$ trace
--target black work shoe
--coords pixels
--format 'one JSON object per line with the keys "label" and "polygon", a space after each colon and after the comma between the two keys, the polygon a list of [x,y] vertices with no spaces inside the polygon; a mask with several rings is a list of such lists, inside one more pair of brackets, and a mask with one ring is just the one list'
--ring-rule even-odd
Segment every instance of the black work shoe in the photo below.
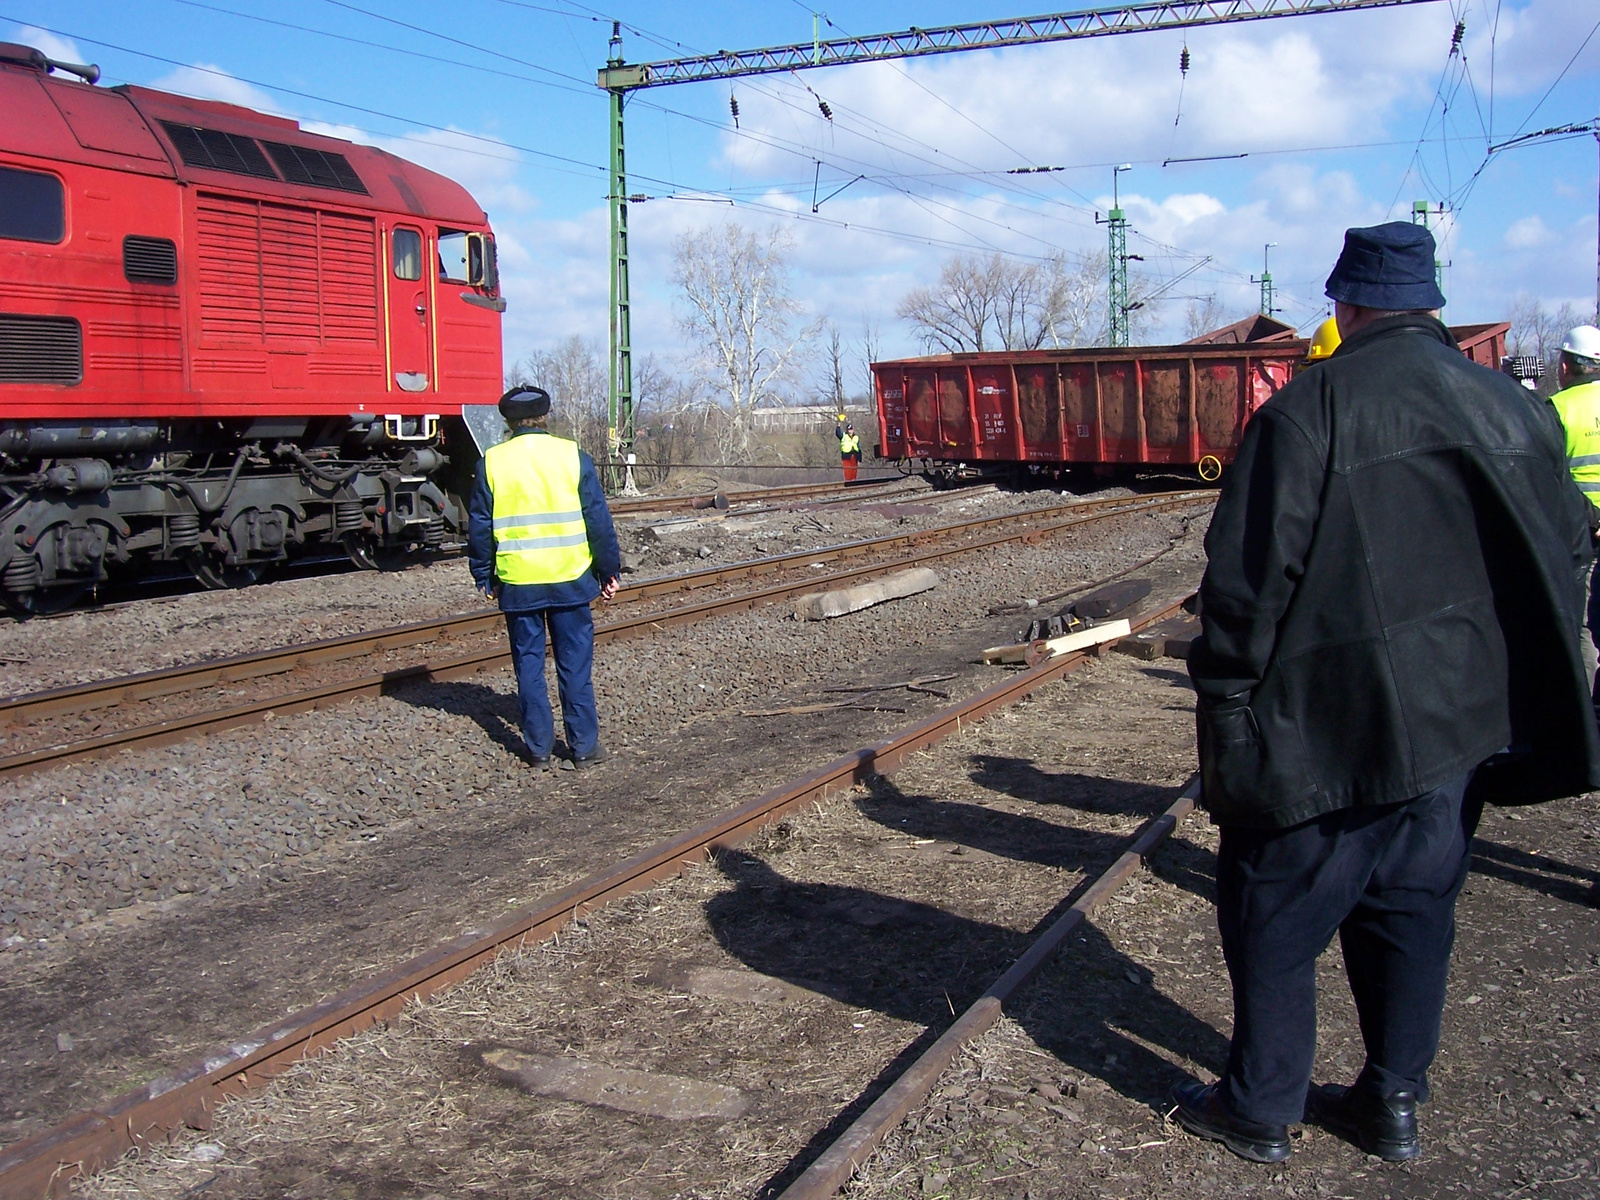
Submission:
{"label": "black work shoe", "polygon": [[529,756],[527,760],[532,768],[539,773],[543,773],[551,771],[555,769],[553,761],[550,756]]}
{"label": "black work shoe", "polygon": [[1221,1143],[1233,1153],[1247,1160],[1260,1163],[1278,1163],[1287,1159],[1291,1152],[1287,1125],[1258,1123],[1234,1116],[1224,1105],[1216,1085],[1206,1085],[1190,1080],[1174,1085],[1168,1099],[1177,1109],[1173,1115],[1179,1125],[1194,1135]]}
{"label": "black work shoe", "polygon": [[1421,1156],[1415,1096],[1412,1092],[1398,1092],[1386,1099],[1370,1091],[1331,1085],[1312,1088],[1308,1096],[1307,1116],[1330,1131],[1350,1141],[1369,1154],[1377,1155],[1386,1161],[1409,1161]]}
{"label": "black work shoe", "polygon": [[611,756],[608,750],[602,744],[598,744],[589,754],[575,757],[570,760],[570,767],[580,770],[608,761]]}

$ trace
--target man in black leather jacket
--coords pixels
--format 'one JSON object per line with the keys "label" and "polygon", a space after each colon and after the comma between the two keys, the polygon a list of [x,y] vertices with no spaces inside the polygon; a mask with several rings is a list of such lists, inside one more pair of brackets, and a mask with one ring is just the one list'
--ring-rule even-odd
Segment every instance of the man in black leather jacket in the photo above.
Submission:
{"label": "man in black leather jacket", "polygon": [[[1415,1105],[1427,1098],[1426,1071],[1437,1049],[1457,897],[1469,864],[1468,846],[1482,802],[1533,803],[1600,787],[1600,745],[1581,660],[1581,570],[1591,555],[1584,500],[1569,478],[1561,430],[1549,406],[1504,375],[1469,363],[1439,320],[1433,239],[1424,228],[1399,222],[1351,231],[1327,287],[1344,340],[1333,356],[1301,373],[1251,418],[1205,539],[1210,562],[1201,589],[1202,636],[1191,649],[1205,807],[1219,827],[1218,920],[1233,986],[1235,1021],[1229,1061],[1218,1083],[1175,1088],[1176,1117],[1186,1128],[1259,1162],[1288,1156],[1288,1125],[1308,1116],[1390,1160],[1419,1154]],[[1352,1087],[1309,1090],[1315,1047],[1315,960],[1338,932],[1368,1057]]]}

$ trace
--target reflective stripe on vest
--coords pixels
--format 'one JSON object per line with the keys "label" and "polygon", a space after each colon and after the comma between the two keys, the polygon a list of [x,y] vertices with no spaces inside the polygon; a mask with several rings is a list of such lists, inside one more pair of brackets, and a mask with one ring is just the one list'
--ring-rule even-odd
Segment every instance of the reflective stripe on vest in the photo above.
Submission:
{"label": "reflective stripe on vest", "polygon": [[579,492],[581,465],[578,447],[573,441],[546,434],[534,433],[518,435],[489,449],[484,456],[486,478],[492,494],[497,577],[505,584],[519,585],[564,583],[577,579],[589,570],[592,562]]}
{"label": "reflective stripe on vest", "polygon": [[1557,393],[1551,400],[1565,429],[1568,465],[1574,480],[1591,502],[1600,508],[1600,382],[1591,382],[1572,387]]}

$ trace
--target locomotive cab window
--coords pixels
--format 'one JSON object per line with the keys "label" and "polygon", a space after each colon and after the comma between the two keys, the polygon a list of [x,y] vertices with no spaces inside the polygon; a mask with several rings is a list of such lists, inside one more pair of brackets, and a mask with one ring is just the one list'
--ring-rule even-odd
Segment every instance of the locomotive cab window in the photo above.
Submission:
{"label": "locomotive cab window", "polygon": [[393,270],[395,278],[408,281],[416,281],[422,279],[422,239],[420,233],[414,230],[403,228],[396,228],[393,232]]}
{"label": "locomotive cab window", "polygon": [[65,232],[65,203],[62,182],[53,175],[0,167],[0,238],[53,244],[62,242]]}
{"label": "locomotive cab window", "polygon": [[468,234],[463,231],[440,228],[438,239],[439,277],[443,282],[458,283],[468,283]]}
{"label": "locomotive cab window", "polygon": [[467,284],[494,292],[498,285],[498,275],[496,249],[491,235],[447,229],[439,229],[439,277],[443,282]]}

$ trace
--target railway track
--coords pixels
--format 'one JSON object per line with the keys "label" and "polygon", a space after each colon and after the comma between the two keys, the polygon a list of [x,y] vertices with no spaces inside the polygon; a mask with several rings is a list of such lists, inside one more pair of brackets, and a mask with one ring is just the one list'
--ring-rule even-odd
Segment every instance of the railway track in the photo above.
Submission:
{"label": "railway track", "polygon": [[[445,942],[322,1003],[299,1011],[222,1048],[177,1072],[64,1121],[51,1131],[0,1152],[0,1200],[65,1195],[74,1182],[110,1163],[131,1148],[149,1145],[185,1127],[207,1128],[216,1105],[273,1078],[306,1056],[330,1049],[334,1042],[396,1016],[406,1004],[447,989],[509,949],[548,938],[579,916],[680,873],[684,867],[738,846],[785,816],[879,775],[889,775],[910,758],[1083,665],[1091,654],[1079,651],[1026,670],[871,745],[860,748],[481,929]],[[1192,809],[1196,791],[1193,782],[1171,806],[1124,843],[1120,855],[929,1048],[888,1084],[886,1092],[836,1138],[782,1194],[790,1200],[831,1196],[905,1115],[922,1102],[960,1048],[995,1023],[1004,1001],[1050,958],[1092,910],[1111,895]],[[1135,628],[1159,622],[1179,609],[1177,602],[1146,615]]]}
{"label": "railway track", "polygon": [[[0,777],[12,777],[129,748],[168,744],[277,716],[325,708],[357,697],[381,695],[411,684],[460,678],[509,662],[499,611],[486,611],[30,694],[0,701],[0,726],[11,745],[0,761]],[[1213,493],[1184,491],[1084,502],[962,522],[634,583],[619,593],[619,598],[634,603],[798,570],[799,575],[765,586],[611,621],[595,627],[598,644],[776,602],[804,593],[851,584],[873,575],[1023,541],[1034,541],[1097,521],[1208,501]],[[247,700],[225,695],[225,689],[262,681],[290,682],[299,675],[413,648],[453,651],[447,656],[376,670],[358,670],[319,686],[281,687]],[[158,716],[160,701],[206,691],[223,692],[226,703]],[[814,565],[845,562],[871,556],[872,562],[818,576]],[[13,749],[30,728],[46,732],[29,749]],[[62,720],[77,719],[77,736],[62,736]],[[104,731],[108,718],[121,727]]]}
{"label": "railway track", "polygon": [[613,499],[608,503],[613,515],[628,515],[642,513],[709,510],[717,506],[716,502],[719,497],[728,505],[854,495],[870,496],[874,493],[905,482],[906,476],[898,476],[882,479],[861,479],[853,481],[836,481],[818,484],[794,485],[710,494]]}

